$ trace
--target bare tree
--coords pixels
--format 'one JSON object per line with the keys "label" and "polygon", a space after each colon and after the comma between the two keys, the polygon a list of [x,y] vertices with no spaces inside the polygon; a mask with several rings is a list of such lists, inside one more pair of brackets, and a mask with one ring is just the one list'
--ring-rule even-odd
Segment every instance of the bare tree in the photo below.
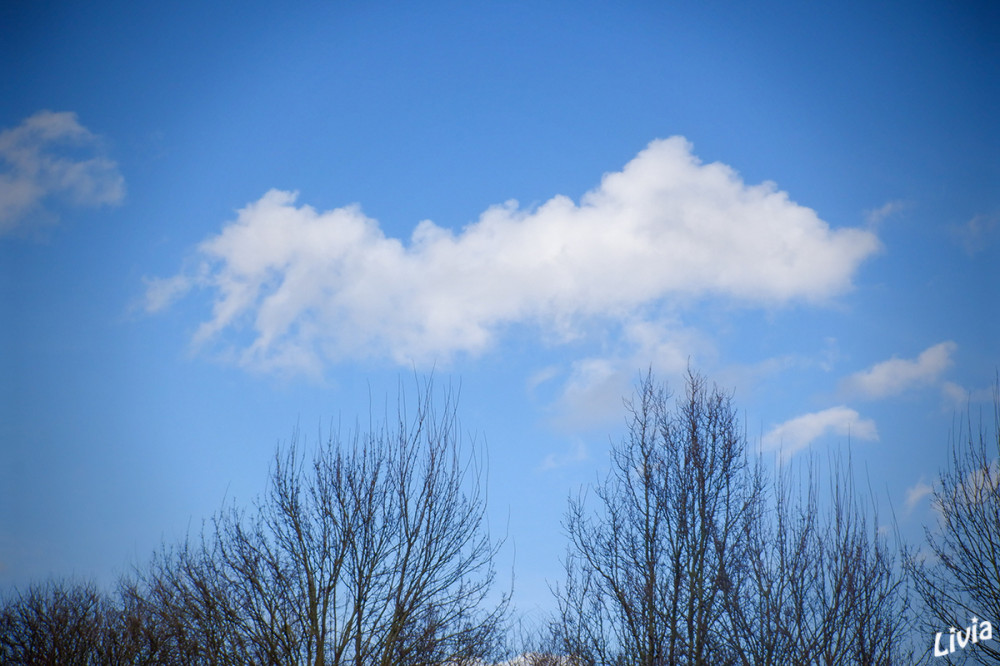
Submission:
{"label": "bare tree", "polygon": [[[980,663],[1000,664],[1000,649],[997,642],[1000,619],[1000,459],[1000,383],[994,385],[992,433],[981,421],[975,428],[970,414],[965,427],[957,431],[951,445],[950,466],[940,474],[931,499],[938,519],[936,524],[925,526],[926,548],[907,552],[906,563],[923,604],[925,634],[936,657],[947,657],[941,663],[976,660]],[[987,632],[985,623],[989,623],[989,635],[986,640],[977,640]]]}
{"label": "bare tree", "polygon": [[732,621],[734,652],[743,664],[844,664],[881,665],[913,663],[907,643],[909,629],[907,587],[897,558],[880,529],[877,512],[855,490],[851,465],[843,466],[836,457],[831,462],[827,496],[822,498],[814,462],[808,465],[809,476],[804,486],[792,483],[792,470],[779,471],[765,512],[750,524],[749,547],[742,584],[729,597],[729,613]]}
{"label": "bare tree", "polygon": [[102,623],[104,619],[106,600],[93,585],[74,585],[50,582],[46,584],[32,586],[24,594],[15,594],[4,606],[0,615],[0,656],[6,664],[47,664],[84,665],[94,663],[92,656],[101,642]]}
{"label": "bare tree", "polygon": [[147,567],[122,583],[123,597],[136,615],[145,620],[149,635],[156,641],[161,663],[224,666],[246,663],[270,663],[259,655],[247,638],[245,627],[239,620],[244,609],[238,609],[237,591],[225,577],[218,551],[211,542],[204,538],[198,546],[187,542],[173,549],[164,548],[152,558]]}
{"label": "bare tree", "polygon": [[791,472],[779,472],[775,484],[768,484],[760,460],[751,460],[729,396],[689,371],[685,393],[671,411],[668,393],[647,374],[628,406],[627,435],[612,451],[612,471],[595,489],[598,510],[587,509],[585,494],[570,502],[565,526],[570,540],[564,586],[555,589],[559,614],[554,626],[560,653],[596,666],[657,666],[681,664],[908,664],[911,655],[905,651],[907,590],[897,558],[879,530],[878,516],[854,489],[852,468],[834,463],[827,497],[812,474],[803,487],[792,483]]}
{"label": "bare tree", "polygon": [[161,554],[139,578],[138,592],[169,631],[172,648],[189,663],[342,664],[394,666],[453,662],[487,657],[500,639],[509,595],[494,590],[495,572],[491,562],[501,542],[493,542],[486,527],[483,453],[473,445],[463,449],[455,405],[447,395],[442,413],[433,411],[429,382],[419,393],[413,414],[401,398],[397,417],[343,438],[336,434],[308,456],[296,442],[276,454],[268,490],[249,511],[227,510],[218,515],[199,545]]}
{"label": "bare tree", "polygon": [[124,665],[163,664],[157,640],[149,631],[150,625],[123,598],[121,604],[91,583],[49,582],[29,587],[25,593],[12,593],[0,608],[0,663],[14,665],[81,665]]}
{"label": "bare tree", "polygon": [[725,601],[747,551],[748,524],[758,513],[762,487],[756,468],[748,463],[745,435],[741,432],[730,397],[715,388],[709,389],[704,378],[689,372],[685,394],[670,411],[668,392],[647,374],[638,387],[636,396],[628,403],[627,436],[612,452],[612,471],[594,490],[600,508],[594,514],[586,507],[586,494],[571,501],[565,525],[570,539],[566,586],[556,590],[561,616],[559,626],[567,653],[581,658],[584,663],[647,666],[686,663],[726,663],[735,659],[726,638],[729,628]]}

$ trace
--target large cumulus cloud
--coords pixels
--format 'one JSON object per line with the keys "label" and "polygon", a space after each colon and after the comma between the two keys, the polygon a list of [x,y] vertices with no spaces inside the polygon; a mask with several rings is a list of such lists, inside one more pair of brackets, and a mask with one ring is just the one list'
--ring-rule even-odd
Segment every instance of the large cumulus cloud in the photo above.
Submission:
{"label": "large cumulus cloud", "polygon": [[326,361],[375,356],[410,364],[445,358],[457,352],[475,354],[489,348],[510,324],[539,325],[554,340],[571,337],[596,321],[634,321],[643,308],[670,299],[686,302],[710,295],[750,305],[771,307],[797,301],[822,302],[847,290],[860,263],[880,248],[874,233],[858,228],[835,229],[770,183],[748,185],[727,164],[702,164],[683,137],[654,141],[618,172],[608,174],[578,202],[559,195],[532,209],[521,209],[514,201],[488,208],[477,220],[456,232],[426,220],[417,224],[408,240],[389,237],[356,205],[321,212],[297,203],[295,193],[273,190],[244,208],[218,234],[199,243],[192,266],[177,275],[150,281],[146,307],[157,311],[194,286],[208,289],[214,299],[212,315],[197,329],[196,342],[222,341],[241,363],[253,366],[314,370]]}

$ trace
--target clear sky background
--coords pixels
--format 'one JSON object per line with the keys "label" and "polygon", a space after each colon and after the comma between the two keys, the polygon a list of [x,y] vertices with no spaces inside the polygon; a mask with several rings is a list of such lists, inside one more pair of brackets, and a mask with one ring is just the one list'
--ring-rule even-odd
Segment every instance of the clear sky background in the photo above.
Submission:
{"label": "clear sky background", "polygon": [[551,607],[546,583],[560,579],[565,499],[607,468],[609,441],[621,437],[624,396],[646,367],[677,388],[688,364],[733,393],[754,447],[794,459],[845,449],[908,535],[933,516],[927,498],[957,415],[988,403],[1000,356],[997,294],[1000,278],[1000,141],[998,137],[998,15],[995,3],[917,2],[854,3],[516,2],[67,3],[14,1],[0,12],[0,589],[51,576],[112,580],[158,547],[195,532],[226,500],[246,504],[263,489],[274,450],[298,428],[310,443],[339,421],[347,428],[432,369],[438,387],[460,388],[463,428],[488,446],[491,528],[508,534],[500,571],[515,564],[515,600],[523,610]]}

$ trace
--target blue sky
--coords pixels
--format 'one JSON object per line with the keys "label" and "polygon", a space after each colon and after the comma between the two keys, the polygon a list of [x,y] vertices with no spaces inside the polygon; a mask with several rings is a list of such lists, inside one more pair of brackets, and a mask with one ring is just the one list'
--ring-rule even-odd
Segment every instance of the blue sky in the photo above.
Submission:
{"label": "blue sky", "polygon": [[904,532],[918,535],[956,413],[987,400],[999,359],[997,302],[1000,219],[996,7],[974,3],[639,3],[240,3],[235,5],[15,2],[0,8],[0,581],[5,589],[43,576],[92,577],[107,582],[158,547],[194,532],[226,501],[248,502],[263,489],[273,450],[298,427],[310,442],[338,422],[349,426],[422,374],[460,390],[463,428],[488,445],[491,526],[509,535],[502,568],[515,561],[515,600],[523,609],[550,607],[546,582],[559,580],[565,498],[606,469],[608,445],[622,430],[621,399],[646,367],[677,387],[688,363],[734,393],[754,447],[795,459],[847,447],[886,507],[891,501]]}

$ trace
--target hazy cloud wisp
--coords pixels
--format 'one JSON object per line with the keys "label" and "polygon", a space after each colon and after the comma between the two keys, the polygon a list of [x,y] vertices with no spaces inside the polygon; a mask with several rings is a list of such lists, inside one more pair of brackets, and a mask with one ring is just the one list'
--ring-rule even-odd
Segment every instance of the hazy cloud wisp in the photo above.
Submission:
{"label": "hazy cloud wisp", "polygon": [[124,180],[118,170],[117,164],[102,154],[100,139],[80,124],[75,113],[41,111],[26,119],[17,127],[0,132],[0,237],[47,216],[38,214],[47,199],[57,199],[73,206],[99,206],[121,203],[125,193]]}
{"label": "hazy cloud wisp", "polygon": [[922,478],[915,484],[906,490],[905,507],[907,513],[911,513],[913,510],[923,499],[932,495],[934,491],[934,487]]}
{"label": "hazy cloud wisp", "polygon": [[905,202],[897,200],[893,200],[887,202],[878,208],[872,209],[865,212],[865,218],[869,225],[873,226],[877,226],[886,219],[895,215],[907,207]]}
{"label": "hazy cloud wisp", "polygon": [[821,302],[847,290],[857,266],[881,247],[873,232],[856,228],[832,229],[810,209],[794,203],[771,183],[747,186],[733,169],[721,163],[701,164],[682,137],[654,141],[620,171],[608,174],[577,203],[558,195],[536,208],[524,211],[514,202],[492,207],[457,233],[427,220],[418,224],[408,242],[388,236],[355,205],[322,212],[296,202],[296,194],[273,190],[238,212],[237,219],[198,246],[194,270],[149,283],[147,310],[160,310],[193,286],[207,288],[214,296],[213,316],[198,329],[196,343],[217,339],[225,332],[240,364],[261,368],[316,370],[326,361],[375,356],[409,364],[444,359],[455,353],[479,353],[491,346],[505,325],[527,323],[538,326],[555,341],[580,334],[582,323],[608,317],[619,322],[637,318],[642,307],[673,297],[719,296],[752,305],[779,305],[793,301]]}
{"label": "hazy cloud wisp", "polygon": [[877,427],[872,419],[862,419],[857,411],[843,406],[838,406],[821,411],[802,415],[780,424],[765,434],[762,440],[762,446],[764,450],[780,452],[782,456],[789,457],[808,446],[815,440],[828,434],[847,436],[863,440],[878,440]]}
{"label": "hazy cloud wisp", "polygon": [[952,356],[958,347],[953,341],[946,341],[928,348],[914,360],[894,358],[875,364],[869,369],[853,374],[845,380],[843,386],[848,392],[872,399],[882,398],[900,394],[912,388],[929,385],[938,381],[943,373],[952,365]]}

